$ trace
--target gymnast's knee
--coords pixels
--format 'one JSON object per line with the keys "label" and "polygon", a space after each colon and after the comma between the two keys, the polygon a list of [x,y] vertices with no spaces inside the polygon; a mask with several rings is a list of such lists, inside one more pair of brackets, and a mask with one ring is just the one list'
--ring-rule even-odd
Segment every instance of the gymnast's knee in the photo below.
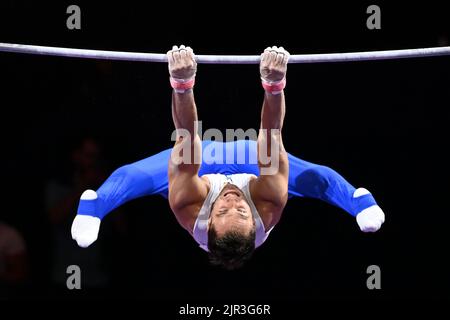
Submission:
{"label": "gymnast's knee", "polygon": [[130,182],[137,181],[142,173],[141,171],[132,164],[128,164],[121,167],[120,167],[113,172],[111,176],[112,178],[130,181]]}
{"label": "gymnast's knee", "polygon": [[300,174],[296,178],[296,184],[301,190],[302,186],[311,190],[311,186],[315,192],[323,194],[327,190],[330,185],[330,178],[333,174],[333,170],[331,168],[321,165],[314,165],[305,170]]}

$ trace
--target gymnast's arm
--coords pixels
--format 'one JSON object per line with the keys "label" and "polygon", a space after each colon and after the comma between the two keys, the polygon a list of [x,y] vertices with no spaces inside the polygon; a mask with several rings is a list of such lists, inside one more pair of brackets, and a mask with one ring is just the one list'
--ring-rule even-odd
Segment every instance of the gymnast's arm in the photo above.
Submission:
{"label": "gymnast's arm", "polygon": [[169,204],[178,221],[187,231],[192,232],[196,218],[203,202],[208,192],[206,182],[199,177],[198,173],[201,165],[202,147],[200,138],[198,134],[198,123],[197,110],[192,89],[193,81],[186,90],[184,85],[195,79],[196,68],[196,64],[192,50],[188,47],[181,46],[179,49],[175,46],[168,54],[169,69],[174,89],[172,93],[172,116],[176,131],[176,141],[168,165],[169,187]]}
{"label": "gymnast's arm", "polygon": [[[260,174],[251,187],[252,198],[255,200],[255,204],[268,229],[277,223],[286,204],[288,196],[288,184],[289,168],[287,154],[283,145],[281,130],[282,130],[285,114],[285,99],[282,87],[277,87],[274,91],[273,87],[265,87],[266,90],[261,115],[261,122],[257,145],[258,163]],[[284,83],[287,69],[287,65],[289,53],[282,48],[271,47],[265,50],[261,57],[260,70],[263,83]]]}

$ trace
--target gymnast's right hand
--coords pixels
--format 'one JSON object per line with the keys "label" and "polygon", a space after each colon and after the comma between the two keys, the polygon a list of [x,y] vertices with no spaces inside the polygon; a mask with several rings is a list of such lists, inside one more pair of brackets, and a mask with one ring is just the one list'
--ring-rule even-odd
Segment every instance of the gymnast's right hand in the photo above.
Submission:
{"label": "gymnast's right hand", "polygon": [[186,47],[182,45],[178,48],[177,46],[173,46],[172,50],[167,52],[169,73],[171,77],[177,80],[187,80],[191,79],[195,76],[197,69],[197,63],[195,59],[193,51],[190,47]]}
{"label": "gymnast's right hand", "polygon": [[80,204],[79,208],[78,213],[73,222],[71,229],[72,238],[76,241],[79,246],[85,248],[89,246],[97,240],[101,221],[98,217],[94,216],[95,214],[95,205],[97,198],[97,193],[92,190],[87,190],[83,192],[80,198]]}

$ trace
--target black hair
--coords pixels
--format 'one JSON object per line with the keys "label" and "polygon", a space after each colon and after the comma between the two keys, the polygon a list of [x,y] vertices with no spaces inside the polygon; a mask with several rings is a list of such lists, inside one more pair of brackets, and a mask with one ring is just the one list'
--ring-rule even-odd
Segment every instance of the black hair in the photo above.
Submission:
{"label": "black hair", "polygon": [[211,264],[222,267],[228,270],[233,270],[242,267],[251,257],[255,249],[256,227],[253,227],[249,234],[245,234],[236,230],[227,231],[223,236],[218,237],[213,225],[211,223],[208,233],[208,241],[209,259]]}

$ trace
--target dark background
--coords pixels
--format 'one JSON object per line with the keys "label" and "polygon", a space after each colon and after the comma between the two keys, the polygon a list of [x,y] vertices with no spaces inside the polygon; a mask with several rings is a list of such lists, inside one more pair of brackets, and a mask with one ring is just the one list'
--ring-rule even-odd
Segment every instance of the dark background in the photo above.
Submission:
{"label": "dark background", "polygon": [[[177,223],[165,200],[159,196],[135,199],[104,219],[97,244],[102,270],[109,280],[101,285],[70,291],[52,281],[55,238],[46,207],[46,190],[50,182],[70,183],[71,172],[70,154],[84,137],[94,137],[102,149],[102,167],[108,175],[117,167],[146,157],[171,146],[170,89],[166,64],[135,62],[118,62],[0,53],[2,162],[1,166],[2,202],[1,219],[13,226],[23,235],[27,246],[29,272],[24,283],[10,286],[5,297],[20,299],[71,299],[108,298],[177,301],[181,303],[215,301],[291,302],[348,300],[353,301],[448,299],[450,290],[447,253],[449,240],[448,179],[448,139],[450,63],[449,57],[329,64],[290,65],[286,90],[287,110],[284,131],[285,145],[289,152],[303,159],[332,167],[357,187],[365,187],[371,191],[386,214],[386,222],[376,234],[362,234],[353,217],[339,209],[315,200],[297,198],[289,201],[282,219],[264,245],[243,270],[229,272],[210,267],[205,254]],[[191,45],[197,54],[258,54],[269,45],[282,45],[293,54],[401,49],[449,45],[450,25],[447,10],[435,4],[381,4],[382,30],[368,30],[366,8],[373,3],[345,4],[272,3],[246,7],[240,2],[201,6],[193,2],[160,4],[104,3],[79,3],[82,13],[82,30],[67,30],[66,23],[68,2],[50,4],[3,1],[0,5],[0,42],[109,50],[164,53],[175,44]],[[195,90],[199,116],[205,128],[257,128],[263,95],[257,65],[199,65]],[[382,290],[366,289],[366,268],[373,264],[381,266]],[[75,206],[72,215],[62,226],[70,239],[70,224],[76,212]],[[67,265],[77,264],[76,258],[67,260]]]}

